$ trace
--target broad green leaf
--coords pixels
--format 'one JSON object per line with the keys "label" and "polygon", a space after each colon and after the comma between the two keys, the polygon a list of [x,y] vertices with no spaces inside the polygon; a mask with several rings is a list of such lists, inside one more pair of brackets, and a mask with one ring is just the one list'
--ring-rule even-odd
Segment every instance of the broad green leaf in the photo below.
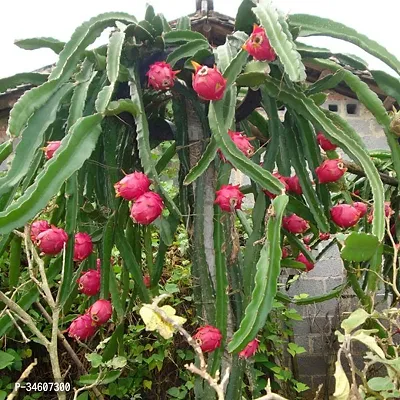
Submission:
{"label": "broad green leaf", "polygon": [[21,73],[8,77],[0,79],[0,93],[3,93],[10,89],[15,88],[20,85],[30,84],[36,86],[42,85],[43,83],[47,81],[48,76],[47,74],[37,73],[31,72],[33,73]]}
{"label": "broad green leaf", "polygon": [[198,51],[204,49],[208,49],[210,45],[206,40],[200,39],[190,40],[188,43],[182,45],[167,56],[166,62],[170,64],[172,68],[180,59],[194,56]]}
{"label": "broad green leaf", "polygon": [[6,160],[13,150],[13,145],[12,141],[8,141],[1,144],[0,145],[0,164],[5,160]]}
{"label": "broad green leaf", "polygon": [[100,385],[106,385],[111,383],[118,379],[122,372],[123,371],[109,371],[104,373],[100,373],[100,377],[98,373],[86,375],[81,376],[77,383],[80,386],[90,385],[95,383],[96,381]]}
{"label": "broad green leaf", "polygon": [[360,232],[353,232],[345,239],[345,245],[341,252],[341,257],[346,260],[359,262],[363,261],[367,261],[371,259],[377,250],[379,245],[379,241],[377,237],[366,233]]}
{"label": "broad green leaf", "polygon": [[8,124],[7,133],[12,136],[19,136],[22,130],[33,113],[47,103],[52,96],[60,89],[60,81],[52,81],[50,82],[46,82],[40,86],[32,89],[23,94],[14,105],[10,113]]}
{"label": "broad green leaf", "polygon": [[4,369],[14,363],[15,357],[12,355],[6,352],[0,350],[0,370]]}
{"label": "broad green leaf", "polygon": [[385,358],[385,354],[384,352],[379,346],[374,336],[370,336],[365,330],[361,330],[354,332],[351,336],[351,340],[356,340],[362,343],[373,351],[382,358]]}
{"label": "broad green leaf", "polygon": [[[394,390],[395,388],[394,382],[393,382],[389,376],[385,376],[387,377],[375,377],[368,380],[368,386],[371,390],[379,392],[382,391],[390,390]],[[391,395],[390,398],[392,397]]]}
{"label": "broad green leaf", "polygon": [[370,39],[366,36],[357,32],[357,31],[342,24],[328,19],[306,14],[291,14],[289,20],[290,26],[300,28],[300,36],[329,36],[347,41],[358,46],[370,54],[381,60],[392,68],[398,73],[400,73],[400,63],[394,55],[390,53],[382,46],[376,42]]}
{"label": "broad green leaf", "polygon": [[160,18],[163,26],[163,30],[166,34],[167,33],[172,31],[172,29],[169,24],[167,20],[163,14],[161,13],[159,13],[158,15]]}
{"label": "broad green leaf", "polygon": [[400,103],[400,81],[398,78],[394,77],[383,71],[377,70],[371,70],[371,72],[375,81],[378,85],[387,95],[392,97],[396,100],[399,105]]}
{"label": "broad green leaf", "polygon": [[90,354],[85,354],[85,358],[91,363],[92,368],[97,368],[101,365],[102,361],[102,357],[100,354],[94,353],[88,353]]}
{"label": "broad green leaf", "polygon": [[347,377],[345,371],[344,371],[342,366],[340,360],[335,361],[335,371],[334,375],[335,381],[335,391],[333,394],[333,399],[336,400],[349,400],[350,392],[350,385]]}
{"label": "broad green leaf", "polygon": [[294,43],[291,38],[286,35],[282,26],[279,21],[279,16],[276,10],[270,1],[271,0],[262,0],[253,10],[253,11],[260,21],[265,30],[271,44],[271,45],[277,54],[284,67],[285,71],[293,82],[303,81],[306,79],[305,68],[301,60],[301,56],[297,51]]}
{"label": "broad green leaf", "polygon": [[257,270],[255,278],[255,286],[251,296],[250,302],[245,312],[239,328],[228,345],[228,352],[236,352],[242,350],[249,342],[255,338],[258,332],[264,325],[268,315],[272,308],[273,303],[277,290],[277,283],[280,272],[281,249],[280,244],[281,229],[282,217],[289,198],[285,195],[280,195],[273,200],[270,210],[268,212],[269,217],[267,225],[267,235],[265,243],[261,251],[260,257],[257,266]]}
{"label": "broad green leaf", "polygon": [[73,73],[79,60],[87,46],[94,42],[104,29],[111,26],[114,26],[116,20],[124,22],[137,24],[136,18],[126,13],[117,13],[112,12],[101,14],[87,21],[75,30],[70,40],[66,44],[64,48],[60,54],[59,59],[55,67],[51,73],[49,79],[53,81],[62,77],[63,81],[67,80]]}
{"label": "broad green leaf", "polygon": [[48,48],[52,50],[57,54],[58,54],[64,49],[65,43],[58,40],[54,38],[48,37],[40,37],[36,38],[32,38],[17,40],[13,43],[17,46],[23,49],[28,50],[34,50],[44,48]]}
{"label": "broad green leaf", "polygon": [[40,172],[35,181],[19,199],[13,203],[4,211],[0,213],[0,233],[6,233],[25,224],[47,205],[50,200],[60,189],[65,180],[81,167],[86,159],[91,155],[101,131],[100,126],[103,116],[99,114],[94,115],[82,118],[72,127],[70,133],[63,139],[60,147],[53,157],[46,164],[44,169]]}
{"label": "broad green leaf", "polygon": [[[221,45],[214,49],[215,59],[219,69],[224,75],[228,68],[232,71],[227,73],[230,78],[230,84],[233,83],[232,78],[239,65],[241,69],[249,55],[240,48],[245,42],[247,35],[242,32],[235,32],[235,34],[231,36],[227,36],[226,40],[224,45]],[[233,59],[237,56],[239,52],[240,54],[233,65],[232,64]],[[241,71],[237,71],[236,76],[239,72]],[[229,87],[229,84],[226,86]]]}
{"label": "broad green leaf", "polygon": [[191,30],[191,23],[189,17],[185,16],[178,19],[176,26],[176,30]]}
{"label": "broad green leaf", "polygon": [[57,112],[60,103],[64,97],[72,88],[73,84],[66,84],[59,89],[48,101],[48,102],[35,112],[33,116],[29,119],[27,127],[23,131],[20,141],[16,147],[11,165],[5,176],[0,179],[0,195],[5,193],[17,185],[20,181],[27,173],[30,167],[30,162],[33,158],[38,148],[43,142],[43,136],[48,127],[53,123],[57,116]]}
{"label": "broad green leaf", "polygon": [[175,30],[167,32],[163,35],[163,37],[166,44],[167,44],[179,42],[190,42],[194,40],[199,40],[207,41],[207,40],[204,35],[198,32],[187,30]]}
{"label": "broad green leaf", "polygon": [[351,313],[349,317],[342,321],[341,326],[344,330],[346,334],[350,334],[353,330],[364,323],[370,316],[365,310],[360,308]]}

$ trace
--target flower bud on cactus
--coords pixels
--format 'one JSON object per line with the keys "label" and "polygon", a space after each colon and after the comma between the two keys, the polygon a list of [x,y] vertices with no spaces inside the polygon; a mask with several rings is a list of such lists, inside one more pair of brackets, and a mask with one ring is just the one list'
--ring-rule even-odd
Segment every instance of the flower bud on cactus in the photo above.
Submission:
{"label": "flower bud on cactus", "polygon": [[81,340],[85,340],[94,335],[96,331],[96,327],[94,324],[89,314],[85,314],[78,317],[74,320],[72,322],[68,329],[68,333],[70,337]]}
{"label": "flower bud on cactus", "polygon": [[303,253],[299,253],[299,254],[296,259],[296,261],[304,264],[307,272],[311,271],[314,267],[316,265],[310,261],[309,261]]}
{"label": "flower bud on cactus", "polygon": [[117,197],[121,197],[129,201],[133,200],[137,200],[140,196],[149,191],[149,186],[151,185],[151,181],[149,179],[144,173],[140,172],[136,172],[126,175],[125,177],[114,185]]}
{"label": "flower bud on cactus", "polygon": [[268,38],[266,34],[265,29],[259,26],[254,25],[252,34],[243,46],[243,49],[247,51],[255,60],[264,61],[274,61],[276,57],[276,54],[274,50],[271,46]]}
{"label": "flower bud on cactus", "polygon": [[100,290],[101,274],[98,270],[90,269],[82,274],[80,278],[77,280],[78,286],[79,291],[84,294],[88,296],[93,296],[99,293]]}
{"label": "flower bud on cactus", "polygon": [[392,114],[392,118],[390,124],[390,129],[396,136],[400,137],[400,112],[396,112],[396,111]]}
{"label": "flower bud on cactus", "polygon": [[355,202],[352,204],[354,208],[355,208],[359,211],[360,215],[360,218],[364,216],[367,212],[367,204],[360,202]]}
{"label": "flower bud on cactus", "polygon": [[326,160],[315,170],[318,177],[319,183],[324,184],[322,183],[327,183],[334,182],[338,180],[343,176],[347,169],[344,165],[342,160],[338,159],[334,159],[332,160]]}
{"label": "flower bud on cactus", "polygon": [[[288,178],[281,175],[277,172],[274,172],[272,175],[276,177],[284,186],[286,191],[289,191],[289,186],[287,182],[287,180]],[[267,190],[263,190],[263,191],[270,199],[274,199],[277,195],[272,193]]]}
{"label": "flower bud on cactus", "polygon": [[303,238],[303,243],[307,245],[309,245],[311,241],[312,237],[313,236],[307,236]]}
{"label": "flower bud on cactus", "polygon": [[156,62],[150,66],[149,70],[146,75],[148,78],[148,82],[149,86],[151,86],[156,90],[160,90],[165,91],[171,89],[174,85],[175,75],[181,71],[173,71],[171,65],[163,61],[159,62]]}
{"label": "flower bud on cactus", "polygon": [[49,255],[56,255],[61,251],[68,240],[68,235],[63,229],[52,226],[51,228],[40,233],[37,237],[37,244],[39,248],[44,254]]}
{"label": "flower bud on cactus", "polygon": [[147,225],[151,223],[161,215],[164,207],[164,204],[162,199],[157,193],[153,192],[147,192],[140,196],[132,206],[130,215],[134,222],[144,225]]}
{"label": "flower bud on cactus", "polygon": [[360,218],[360,211],[351,205],[347,204],[340,204],[335,206],[330,210],[331,218],[335,224],[342,228],[348,228],[353,226],[357,224]]}
{"label": "flower bud on cactus", "polygon": [[60,146],[61,145],[61,141],[49,141],[47,146],[44,148],[45,154],[45,156],[47,160],[51,159],[56,151]]}
{"label": "flower bud on cactus", "polygon": [[307,221],[304,219],[300,217],[295,214],[291,214],[293,215],[283,217],[282,224],[283,228],[289,232],[292,233],[296,234],[303,233],[309,229],[309,225]]}
{"label": "flower bud on cactus", "polygon": [[289,257],[290,253],[289,249],[287,247],[283,247],[282,250],[282,254],[281,258],[283,259]]}
{"label": "flower bud on cactus", "polygon": [[100,273],[101,267],[101,259],[99,258],[97,258],[96,263],[96,267],[97,271],[99,271]]}
{"label": "flower bud on cactus", "polygon": [[207,326],[200,327],[197,331],[193,338],[197,341],[201,348],[204,353],[211,352],[220,347],[222,339],[222,335],[218,328],[214,327],[210,325],[205,325]]}
{"label": "flower bud on cactus", "polygon": [[327,240],[330,238],[330,233],[322,233],[322,231],[319,235],[319,239],[322,241]]}
{"label": "flower bud on cactus", "polygon": [[195,73],[193,75],[192,82],[193,88],[200,98],[204,100],[221,100],[224,94],[226,86],[226,80],[215,65],[213,69],[206,66],[202,66],[197,63],[192,61],[192,63],[195,69]]}
{"label": "flower bud on cactus", "polygon": [[[390,218],[394,213],[393,208],[392,210],[390,202],[385,202],[384,205],[384,210],[385,216],[386,218]],[[373,219],[373,215],[374,211],[373,208],[372,208],[368,216],[368,223],[372,223]]]}
{"label": "flower bud on cactus", "polygon": [[111,318],[112,312],[112,305],[110,301],[104,299],[100,299],[95,302],[87,311],[91,318],[97,326],[101,325],[105,323]]}
{"label": "flower bud on cactus", "polygon": [[222,185],[220,190],[216,191],[216,198],[213,204],[218,204],[223,211],[232,212],[236,209],[241,209],[242,199],[244,198],[244,194],[239,190],[239,185],[233,185],[229,184],[227,185]]}
{"label": "flower bud on cactus", "polygon": [[91,254],[93,250],[93,246],[92,239],[90,235],[84,232],[79,232],[75,235],[74,252],[73,261],[81,261],[85,259]]}
{"label": "flower bud on cactus", "polygon": [[243,350],[239,352],[239,358],[246,359],[250,358],[251,357],[256,353],[259,346],[259,341],[256,339],[255,339],[248,343],[248,344]]}
{"label": "flower bud on cactus", "polygon": [[299,182],[299,179],[296,175],[291,177],[286,178],[286,182],[288,186],[288,191],[292,193],[294,193],[298,195],[302,195],[303,192]]}
{"label": "flower bud on cactus", "polygon": [[143,281],[144,285],[148,288],[152,287],[151,286],[151,279],[149,275],[147,273],[145,276],[144,274]]}
{"label": "flower bud on cactus", "polygon": [[325,137],[322,132],[319,132],[317,135],[317,140],[321,148],[325,151],[331,151],[336,149],[337,147],[338,146],[330,142],[330,140]]}
{"label": "flower bud on cactus", "polygon": [[30,235],[32,242],[36,242],[39,234],[51,228],[50,224],[47,221],[43,220],[37,220],[31,224],[30,231]]}

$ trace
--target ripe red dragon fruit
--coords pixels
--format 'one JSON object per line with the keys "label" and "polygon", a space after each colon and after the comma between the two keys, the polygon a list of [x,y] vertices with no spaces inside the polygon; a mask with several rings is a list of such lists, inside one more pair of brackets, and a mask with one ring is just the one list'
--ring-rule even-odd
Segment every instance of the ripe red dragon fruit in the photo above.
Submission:
{"label": "ripe red dragon fruit", "polygon": [[239,185],[233,185],[229,184],[227,185],[222,185],[220,189],[216,193],[216,198],[213,204],[218,204],[223,211],[232,212],[236,209],[241,209],[242,199],[244,198],[244,194],[239,190]]}
{"label": "ripe red dragon fruit", "polygon": [[202,66],[198,63],[191,61],[195,69],[195,73],[193,75],[192,82],[193,88],[200,98],[204,100],[222,100],[225,90],[227,81],[215,65],[213,69],[206,66]]}
{"label": "ripe red dragon fruit", "polygon": [[259,346],[259,341],[256,339],[255,339],[248,343],[248,344],[243,350],[239,352],[239,358],[246,359],[251,358],[256,353]]}
{"label": "ripe red dragon fruit", "polygon": [[44,149],[45,153],[45,156],[47,160],[51,159],[56,151],[60,146],[61,145],[61,141],[49,141],[47,145]]}
{"label": "ripe red dragon fruit", "polygon": [[206,325],[198,329],[196,333],[193,337],[198,343],[200,345],[201,349],[204,353],[211,352],[220,347],[222,339],[222,335],[219,329],[210,325]]}
{"label": "ripe red dragon fruit", "polygon": [[130,215],[134,222],[144,225],[147,225],[151,223],[161,215],[164,207],[164,204],[162,199],[157,193],[153,192],[147,192],[142,195],[134,202],[132,206]]}
{"label": "ripe red dragon fruit", "polygon": [[151,86],[156,90],[160,90],[165,91],[171,89],[174,85],[175,75],[181,71],[173,71],[171,65],[163,61],[159,62],[156,62],[150,66],[149,70],[146,75],[148,78],[148,82],[149,86]]}
{"label": "ripe red dragon fruit", "polygon": [[303,239],[303,243],[307,245],[309,245],[311,241],[312,237],[313,236],[305,236]]}
{"label": "ripe red dragon fruit", "polygon": [[288,186],[288,191],[292,193],[294,193],[298,195],[302,195],[303,192],[299,182],[299,179],[296,175],[291,177],[286,178],[286,182]]}
{"label": "ripe red dragon fruit", "polygon": [[144,285],[148,288],[152,287],[151,286],[151,280],[150,275],[146,274],[145,276],[144,274],[143,281]]}
{"label": "ripe red dragon fruit", "polygon": [[56,255],[61,251],[68,240],[68,235],[63,229],[52,226],[51,228],[44,231],[40,233],[37,237],[37,244],[39,248],[44,254],[49,255]]}
{"label": "ripe red dragon fruit", "polygon": [[236,145],[241,152],[247,157],[251,157],[254,153],[254,148],[251,144],[250,141],[247,136],[243,135],[241,132],[237,132],[229,130],[228,133],[232,140]]}
{"label": "ripe red dragon fruit", "polygon": [[97,326],[101,325],[105,323],[111,318],[112,312],[112,305],[110,301],[105,299],[102,299],[98,300],[89,308],[87,312],[90,316],[91,318]]}
{"label": "ripe red dragon fruit", "polygon": [[321,148],[325,151],[331,151],[336,149],[337,147],[338,146],[330,142],[330,140],[326,138],[322,132],[319,132],[317,135],[317,140]]}
{"label": "ripe red dragon fruit", "polygon": [[252,34],[243,46],[243,49],[247,51],[255,59],[261,61],[274,61],[276,57],[276,54],[274,50],[271,46],[268,38],[266,34],[265,29],[259,26],[254,25]]}
{"label": "ripe red dragon fruit", "polygon": [[304,264],[307,272],[311,271],[314,267],[316,265],[310,261],[309,261],[303,253],[299,253],[299,254],[296,259],[296,261]]}
{"label": "ripe red dragon fruit", "polygon": [[101,274],[99,270],[89,269],[88,271],[84,272],[81,276],[77,281],[79,291],[84,294],[88,296],[93,296],[99,293],[100,289],[101,278]]}
{"label": "ripe red dragon fruit", "polygon": [[70,337],[81,340],[85,340],[94,335],[96,331],[96,327],[94,324],[89,314],[79,315],[75,320],[74,319],[68,329],[68,333]]}
{"label": "ripe red dragon fruit", "polygon": [[295,214],[291,214],[293,215],[283,217],[282,224],[283,228],[289,232],[296,234],[303,233],[309,229],[309,223],[304,219],[300,217]]}
{"label": "ripe red dragon fruit", "polygon": [[330,233],[325,233],[321,232],[319,235],[319,239],[322,241],[327,240],[330,238]]}
{"label": "ripe red dragon fruit", "polygon": [[352,204],[354,208],[355,208],[359,211],[360,215],[360,218],[364,216],[367,212],[368,207],[366,206],[368,205],[362,202],[355,202]]}
{"label": "ripe red dragon fruit", "polygon": [[92,239],[90,235],[84,232],[79,232],[75,235],[74,252],[73,261],[81,261],[85,259],[91,254],[93,250],[93,246]]}
{"label": "ripe red dragon fruit", "polygon": [[[277,172],[275,172],[271,174],[276,177],[284,186],[286,191],[289,191],[289,186],[287,182],[287,180],[288,178],[281,175]],[[277,195],[272,193],[267,190],[263,190],[263,191],[270,199],[274,199]]]}
{"label": "ripe red dragon fruit", "polygon": [[347,204],[340,204],[335,206],[330,210],[331,218],[335,224],[342,228],[348,228],[353,226],[357,224],[360,218],[360,211],[351,205]]}
{"label": "ripe red dragon fruit", "polygon": [[30,231],[30,235],[32,242],[36,242],[37,240],[37,236],[41,233],[51,228],[50,224],[47,221],[43,220],[37,220],[31,224]]}
{"label": "ripe red dragon fruit", "polygon": [[315,170],[318,177],[319,183],[324,184],[322,183],[327,183],[334,182],[340,179],[344,174],[347,170],[343,163],[342,159],[334,159],[330,160],[326,160]]}
{"label": "ripe red dragon fruit", "polygon": [[137,200],[143,194],[148,192],[151,182],[148,177],[144,173],[135,171],[131,174],[126,175],[125,177],[114,185],[116,192],[116,196],[119,197],[119,196],[129,201],[133,200]]}

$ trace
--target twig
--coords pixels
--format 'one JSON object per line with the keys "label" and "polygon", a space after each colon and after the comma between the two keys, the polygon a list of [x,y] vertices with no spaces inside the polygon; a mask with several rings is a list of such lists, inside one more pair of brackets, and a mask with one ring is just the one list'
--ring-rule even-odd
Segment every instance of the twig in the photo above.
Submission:
{"label": "twig", "polygon": [[73,400],[77,400],[78,394],[83,391],[92,389],[99,385],[103,377],[101,372],[100,371],[96,380],[93,384],[85,386],[81,388],[77,389],[74,388],[74,395]]}
{"label": "twig", "polygon": [[30,339],[28,339],[21,328],[18,324],[16,320],[14,318],[9,310],[7,309],[6,313],[10,318],[16,328],[17,328],[21,335],[25,343],[29,343],[30,341]]}
{"label": "twig", "polygon": [[15,384],[14,387],[13,392],[8,395],[7,400],[11,400],[15,398],[17,395],[22,382],[27,378],[33,369],[37,364],[37,359],[35,358],[33,362],[24,370],[20,377]]}
{"label": "twig", "polygon": [[267,385],[266,390],[267,394],[263,396],[256,399],[254,400],[287,400],[287,399],[277,394],[273,393],[271,389],[270,381],[269,379]]}

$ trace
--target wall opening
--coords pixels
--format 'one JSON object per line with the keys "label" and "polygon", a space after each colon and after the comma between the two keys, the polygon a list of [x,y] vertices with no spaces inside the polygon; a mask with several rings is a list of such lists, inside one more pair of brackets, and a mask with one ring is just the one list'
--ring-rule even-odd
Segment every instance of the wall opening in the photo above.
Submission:
{"label": "wall opening", "polygon": [[346,105],[347,114],[351,115],[355,115],[357,112],[357,104],[351,104],[351,103]]}
{"label": "wall opening", "polygon": [[338,112],[338,105],[336,104],[329,104],[328,107],[329,111],[334,112]]}

